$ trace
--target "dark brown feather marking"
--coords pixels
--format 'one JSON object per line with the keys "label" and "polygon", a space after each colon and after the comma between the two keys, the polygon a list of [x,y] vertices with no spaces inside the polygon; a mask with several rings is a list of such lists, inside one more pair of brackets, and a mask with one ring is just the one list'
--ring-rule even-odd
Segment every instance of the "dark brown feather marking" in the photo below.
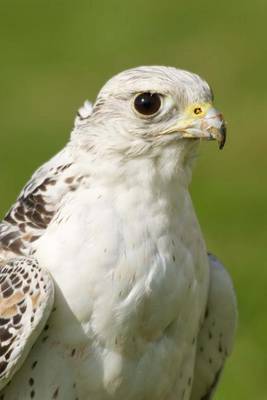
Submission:
{"label": "dark brown feather marking", "polygon": [[58,396],[59,392],[59,388],[57,387],[53,394],[53,399],[56,399]]}
{"label": "dark brown feather marking", "polygon": [[0,362],[0,374],[2,374],[6,369],[8,365],[9,364],[5,361],[1,361],[3,362]]}
{"label": "dark brown feather marking", "polygon": [[214,380],[212,384],[205,395],[203,397],[202,396],[200,400],[210,400],[215,388],[216,387],[220,377],[222,370],[221,368],[216,374]]}
{"label": "dark brown feather marking", "polygon": [[9,340],[11,337],[12,339],[12,334],[7,330],[9,329],[0,328],[0,339],[1,343],[2,343]]}
{"label": "dark brown feather marking", "polygon": [[[9,252],[18,255],[27,255],[27,249],[31,243],[38,239],[42,235],[42,231],[48,226],[54,215],[57,209],[57,205],[64,194],[73,189],[73,187],[70,188],[70,183],[73,183],[74,178],[55,179],[58,174],[61,173],[71,166],[70,163],[65,165],[59,166],[48,171],[48,176],[44,180],[40,180],[40,184],[35,187],[34,180],[29,182],[26,186],[15,204],[9,211],[0,225],[0,253]],[[58,185],[59,190],[53,188],[53,194],[51,189]]]}

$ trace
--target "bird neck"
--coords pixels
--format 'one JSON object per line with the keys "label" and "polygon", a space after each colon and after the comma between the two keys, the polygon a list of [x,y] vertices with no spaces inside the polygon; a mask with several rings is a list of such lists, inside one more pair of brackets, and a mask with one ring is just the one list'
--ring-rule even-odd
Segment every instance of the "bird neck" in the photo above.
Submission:
{"label": "bird neck", "polygon": [[125,185],[129,187],[136,186],[147,188],[159,188],[163,191],[169,187],[186,189],[191,181],[192,167],[196,158],[196,150],[198,146],[187,141],[183,143],[173,143],[167,146],[159,148],[152,148],[143,154],[133,156],[128,153],[97,152],[94,148],[88,149],[72,147],[74,154],[74,159],[81,165],[81,169],[87,174],[106,185],[111,185],[115,188],[116,185]]}

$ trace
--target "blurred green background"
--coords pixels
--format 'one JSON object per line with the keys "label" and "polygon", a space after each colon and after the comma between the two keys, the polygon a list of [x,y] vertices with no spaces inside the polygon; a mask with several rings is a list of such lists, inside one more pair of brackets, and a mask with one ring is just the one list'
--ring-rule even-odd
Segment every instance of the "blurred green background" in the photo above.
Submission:
{"label": "blurred green background", "polygon": [[266,35],[267,5],[266,0],[247,1],[243,0],[217,2],[213,0],[191,1],[84,1],[54,1],[0,0],[0,33],[1,67],[0,82],[1,128],[0,209],[3,214],[12,203],[19,191],[33,171],[62,147],[68,138],[76,110],[86,98],[93,99],[106,79],[126,68],[143,64],[166,64],[188,69],[198,73],[208,80],[215,92],[216,105],[223,111],[228,122],[228,140],[224,152],[219,152],[215,144],[203,144],[191,188],[194,202],[209,248],[222,259],[231,272],[238,296],[240,319],[235,350],[227,366],[215,400],[258,400],[267,399],[267,286],[266,243],[267,188],[266,181],[267,159],[267,56]]}

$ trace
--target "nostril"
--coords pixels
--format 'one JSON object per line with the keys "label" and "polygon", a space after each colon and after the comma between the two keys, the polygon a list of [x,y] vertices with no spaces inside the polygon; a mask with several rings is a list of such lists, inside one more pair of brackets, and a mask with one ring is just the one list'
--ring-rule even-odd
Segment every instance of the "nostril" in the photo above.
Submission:
{"label": "nostril", "polygon": [[196,107],[194,110],[194,114],[198,115],[202,113],[202,108],[200,107]]}

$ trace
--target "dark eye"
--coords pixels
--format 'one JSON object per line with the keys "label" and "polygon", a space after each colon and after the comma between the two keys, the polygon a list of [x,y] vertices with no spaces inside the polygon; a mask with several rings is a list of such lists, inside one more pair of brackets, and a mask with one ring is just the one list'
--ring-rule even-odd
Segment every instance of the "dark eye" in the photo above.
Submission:
{"label": "dark eye", "polygon": [[148,92],[137,95],[134,101],[134,106],[136,110],[137,111],[141,114],[146,115],[152,115],[156,113],[160,108],[161,104],[161,99],[160,95],[156,93],[152,94]]}

